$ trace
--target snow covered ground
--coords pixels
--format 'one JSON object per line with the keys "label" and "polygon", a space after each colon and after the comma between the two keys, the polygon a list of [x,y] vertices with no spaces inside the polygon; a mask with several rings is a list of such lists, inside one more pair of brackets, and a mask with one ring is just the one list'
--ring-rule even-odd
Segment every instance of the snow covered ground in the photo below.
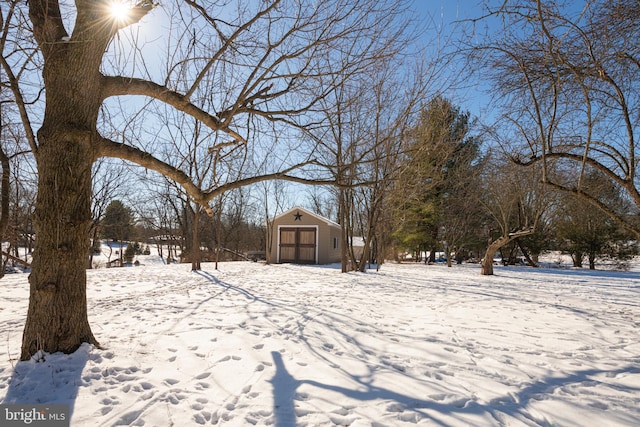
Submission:
{"label": "snow covered ground", "polygon": [[477,264],[447,267],[416,264],[384,264],[379,272],[341,274],[337,267],[276,265],[242,262],[221,264],[218,271],[206,263],[202,272],[191,272],[188,265],[150,265],[88,271],[89,319],[103,350],[85,345],[72,355],[48,354],[43,362],[17,362],[28,297],[27,275],[8,275],[0,281],[0,397],[2,403],[70,403],[72,413],[71,426],[195,426],[199,425],[352,426],[640,426],[640,273],[496,267],[496,276],[480,277]]}

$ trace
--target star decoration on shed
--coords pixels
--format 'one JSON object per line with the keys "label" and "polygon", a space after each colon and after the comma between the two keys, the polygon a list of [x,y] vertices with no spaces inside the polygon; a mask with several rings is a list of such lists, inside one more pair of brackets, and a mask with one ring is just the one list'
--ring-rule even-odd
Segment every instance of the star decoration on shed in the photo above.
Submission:
{"label": "star decoration on shed", "polygon": [[298,212],[294,215],[294,221],[301,221],[302,216],[303,215]]}

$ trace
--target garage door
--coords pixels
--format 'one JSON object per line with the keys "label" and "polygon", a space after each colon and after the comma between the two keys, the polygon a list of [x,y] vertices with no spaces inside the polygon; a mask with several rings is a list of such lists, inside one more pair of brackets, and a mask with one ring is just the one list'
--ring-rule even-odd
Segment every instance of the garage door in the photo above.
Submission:
{"label": "garage door", "polygon": [[280,228],[280,262],[285,263],[316,264],[316,228]]}

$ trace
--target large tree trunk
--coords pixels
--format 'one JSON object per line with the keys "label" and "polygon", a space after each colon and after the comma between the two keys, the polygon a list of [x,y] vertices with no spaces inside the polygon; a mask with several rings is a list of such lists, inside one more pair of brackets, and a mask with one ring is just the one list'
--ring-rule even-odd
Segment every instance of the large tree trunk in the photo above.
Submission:
{"label": "large tree trunk", "polygon": [[34,224],[37,240],[32,263],[32,272],[29,277],[30,287],[29,307],[23,337],[21,359],[26,360],[40,350],[47,352],[73,352],[84,342],[98,344],[91,331],[87,316],[86,289],[86,259],[89,249],[89,229],[91,222],[91,169],[93,156],[90,149],[89,137],[75,139],[69,136],[74,132],[48,134],[40,132],[40,148],[36,156],[38,164],[38,193],[35,211]]}
{"label": "large tree trunk", "polygon": [[34,227],[37,238],[29,280],[30,290],[29,305],[22,343],[21,359],[26,360],[39,351],[72,353],[85,341],[98,346],[88,322],[86,295],[86,268],[91,220],[92,165],[97,156],[96,141],[99,137],[96,126],[103,95],[100,68],[103,54],[115,30],[107,24],[100,24],[105,14],[98,3],[83,3],[83,9],[79,8],[72,40],[67,42],[57,3],[40,0],[33,0],[29,2],[34,31],[44,58],[43,77],[46,89],[46,101],[43,124],[38,133],[38,150],[34,153],[38,169],[38,191],[34,215]]}
{"label": "large tree trunk", "polygon": [[489,245],[486,252],[481,264],[481,275],[494,275],[493,268],[493,260],[496,253],[499,248],[506,243],[499,239]]}
{"label": "large tree trunk", "polygon": [[575,268],[582,268],[583,264],[583,258],[584,254],[580,251],[576,251],[571,254],[573,266]]}
{"label": "large tree trunk", "polygon": [[348,249],[347,228],[349,226],[347,218],[347,205],[345,191],[344,189],[340,189],[338,199],[338,211],[339,220],[341,228],[340,247],[341,257],[341,272],[345,273],[351,270],[349,263]]}

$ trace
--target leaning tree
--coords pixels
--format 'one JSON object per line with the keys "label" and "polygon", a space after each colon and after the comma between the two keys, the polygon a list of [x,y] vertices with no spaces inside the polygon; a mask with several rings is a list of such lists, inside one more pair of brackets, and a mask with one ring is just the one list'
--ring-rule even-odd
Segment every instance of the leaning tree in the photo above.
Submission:
{"label": "leaning tree", "polygon": [[[507,147],[516,163],[526,166],[540,165],[542,173],[541,180],[552,188],[579,197],[617,221],[622,227],[640,237],[640,225],[635,214],[640,210],[640,176],[638,170],[638,158],[640,151],[638,144],[640,101],[638,86],[640,82],[640,10],[635,0],[572,2],[511,0],[502,2],[489,12],[485,19],[497,19],[490,41],[470,49],[484,60],[483,77],[488,79],[497,101],[504,107],[499,126],[503,134],[509,134],[514,143]],[[610,204],[586,185],[588,173],[597,172],[634,204],[636,209],[630,211]],[[575,172],[567,175],[567,169]]]}
{"label": "leaning tree", "polygon": [[498,250],[520,238],[532,235],[536,230],[541,220],[553,206],[553,194],[539,182],[539,170],[533,168],[523,170],[511,162],[501,154],[496,155],[489,152],[483,166],[483,172],[480,191],[471,194],[475,197],[475,202],[481,206],[491,220],[487,224],[488,239],[486,252],[481,262],[481,275],[493,275],[493,263],[494,257]]}
{"label": "leaning tree", "polygon": [[[168,177],[183,186],[193,201],[206,207],[212,198],[231,187],[276,177],[305,181],[305,176],[290,176],[296,164],[307,164],[314,159],[287,154],[283,169],[205,190],[198,187],[179,165],[167,163],[155,154],[153,130],[130,126],[105,131],[104,114],[115,114],[114,99],[125,97],[143,110],[147,103],[164,104],[199,121],[215,133],[228,135],[224,144],[211,150],[252,144],[247,137],[262,123],[299,127],[312,120],[314,106],[327,90],[314,84],[322,74],[348,78],[371,64],[390,43],[385,30],[398,27],[403,0],[331,0],[320,2],[277,0],[266,2],[220,2],[213,0],[188,0],[157,4],[152,0],[141,0],[128,6],[124,13],[109,0],[77,0],[73,3],[54,0],[9,1],[3,8],[2,67],[10,83],[37,164],[38,190],[34,221],[37,243],[33,257],[28,314],[23,336],[21,358],[25,360],[38,352],[74,352],[84,341],[98,345],[88,322],[86,295],[86,266],[91,218],[92,166],[101,157],[117,157]],[[121,35],[126,28],[145,26],[143,20],[166,31],[166,48],[161,55],[157,45],[138,43]],[[205,111],[193,96],[201,84],[212,81],[218,92],[209,94],[216,107]],[[40,86],[46,98],[40,110],[23,99],[26,92],[37,101],[41,92],[33,93],[33,86]],[[339,50],[340,61],[317,61],[333,57]],[[42,71],[38,77],[28,71],[36,68]],[[273,150],[262,155],[278,155]]]}

